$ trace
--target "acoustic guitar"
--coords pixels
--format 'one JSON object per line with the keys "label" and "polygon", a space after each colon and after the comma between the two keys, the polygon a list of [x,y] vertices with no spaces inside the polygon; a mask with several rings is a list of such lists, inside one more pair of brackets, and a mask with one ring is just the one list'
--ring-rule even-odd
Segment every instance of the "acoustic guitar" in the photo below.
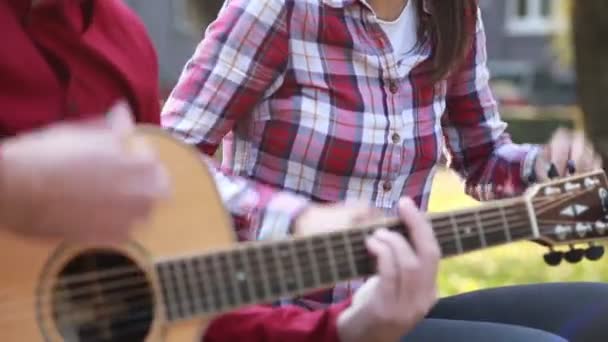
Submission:
{"label": "acoustic guitar", "polygon": [[[34,240],[0,232],[0,341],[192,341],[200,338],[206,323],[216,315],[250,304],[266,302],[329,286],[338,282],[374,274],[374,264],[363,243],[365,237],[380,226],[406,232],[396,219],[386,219],[360,227],[315,236],[277,241],[237,243],[230,218],[223,206],[211,176],[195,150],[180,143],[158,128],[143,126],[137,132],[155,147],[170,173],[174,186],[171,199],[159,204],[150,220],[136,228],[129,243],[112,245],[74,243],[70,241]],[[522,240],[535,240],[550,246],[588,244],[608,237],[607,219],[608,207],[607,179],[604,173],[599,171],[579,175],[536,186],[521,197],[491,202],[466,210],[429,215],[444,256],[448,257]],[[580,259],[586,252],[588,259],[598,259],[598,245],[585,251],[578,249],[566,259]]]}

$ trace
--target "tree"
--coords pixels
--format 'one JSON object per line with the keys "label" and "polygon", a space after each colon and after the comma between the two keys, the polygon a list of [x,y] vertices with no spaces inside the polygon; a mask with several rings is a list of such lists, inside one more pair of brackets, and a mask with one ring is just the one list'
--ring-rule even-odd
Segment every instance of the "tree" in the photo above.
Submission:
{"label": "tree", "polygon": [[591,139],[602,154],[606,165],[608,160],[608,44],[605,43],[608,36],[608,21],[606,17],[608,10],[608,0],[603,0],[573,0],[572,31],[574,44],[574,63],[577,76],[577,83],[579,102],[585,118],[585,128]]}

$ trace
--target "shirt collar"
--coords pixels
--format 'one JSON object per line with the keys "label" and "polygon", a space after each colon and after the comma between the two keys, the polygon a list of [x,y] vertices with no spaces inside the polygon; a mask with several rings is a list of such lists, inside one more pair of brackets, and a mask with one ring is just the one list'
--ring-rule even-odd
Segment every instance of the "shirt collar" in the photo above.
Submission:
{"label": "shirt collar", "polygon": [[[332,7],[339,8],[344,8],[352,5],[359,2],[360,3],[363,1],[359,0],[322,0],[324,3]],[[431,14],[431,7],[429,3],[429,0],[423,0],[423,9],[427,14]],[[413,0],[407,0],[410,1],[415,1]]]}

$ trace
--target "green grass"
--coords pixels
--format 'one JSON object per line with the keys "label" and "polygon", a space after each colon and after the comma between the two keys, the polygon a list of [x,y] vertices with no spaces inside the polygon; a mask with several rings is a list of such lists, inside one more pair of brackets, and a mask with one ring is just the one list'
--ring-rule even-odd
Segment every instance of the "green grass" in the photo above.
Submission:
{"label": "green grass", "polygon": [[[472,253],[461,256],[443,260],[440,268],[439,279],[440,295],[445,296],[480,289],[508,285],[543,282],[564,281],[608,281],[608,257],[596,262],[584,261],[575,265],[563,263],[557,267],[549,267],[543,262],[543,255],[547,249],[530,242],[522,242],[505,246]],[[434,212],[457,209],[478,204],[473,200],[464,194],[462,185],[454,174],[448,171],[442,171],[436,177],[431,197],[429,210]]]}

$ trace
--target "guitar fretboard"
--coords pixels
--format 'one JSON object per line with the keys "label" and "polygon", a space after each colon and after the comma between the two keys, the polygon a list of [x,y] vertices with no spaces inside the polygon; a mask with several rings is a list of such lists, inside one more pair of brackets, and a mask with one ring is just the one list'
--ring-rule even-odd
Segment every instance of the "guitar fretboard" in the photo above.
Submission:
{"label": "guitar fretboard", "polygon": [[[365,238],[379,227],[374,226],[335,232],[306,238],[249,244],[244,244],[234,250],[163,261],[156,264],[168,320],[172,321],[186,319],[202,315],[219,313],[244,305],[275,300],[280,298],[304,293],[311,290],[330,286],[335,283],[373,274],[375,270],[373,259],[369,255],[364,243]],[[520,201],[508,201],[479,207],[457,213],[438,214],[429,216],[442,250],[443,258],[533,237],[533,233],[525,204]],[[406,234],[406,230],[396,221],[389,221],[388,228]]]}

